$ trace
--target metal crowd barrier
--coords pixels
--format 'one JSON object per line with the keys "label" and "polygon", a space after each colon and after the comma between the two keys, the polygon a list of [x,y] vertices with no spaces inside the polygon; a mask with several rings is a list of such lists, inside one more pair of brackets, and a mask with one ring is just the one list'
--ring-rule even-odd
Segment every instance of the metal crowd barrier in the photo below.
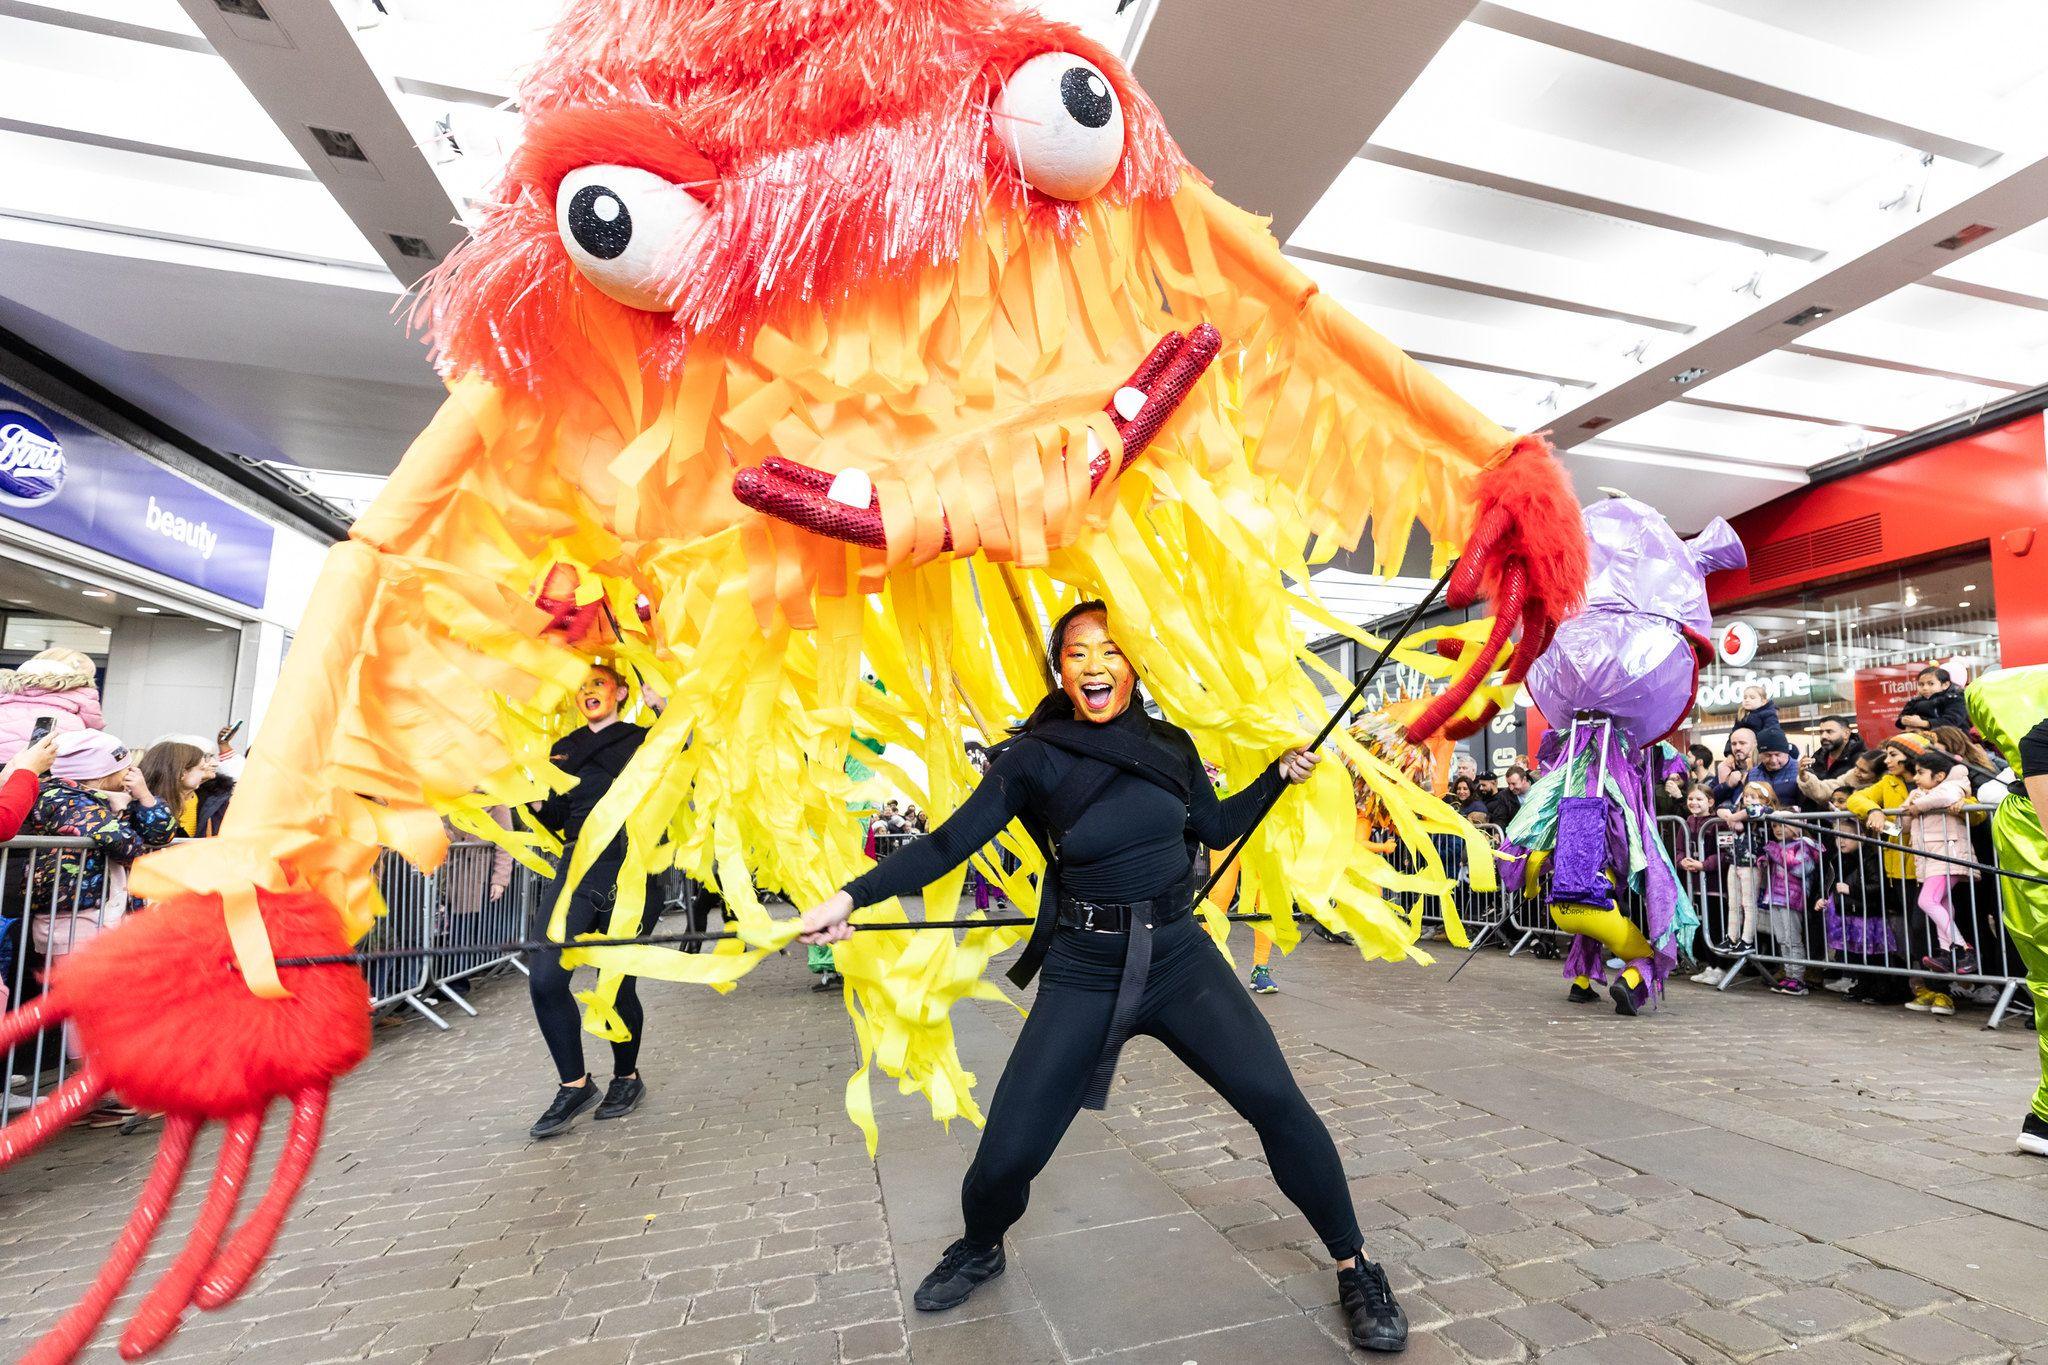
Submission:
{"label": "metal crowd barrier", "polygon": [[[543,919],[546,882],[515,864],[505,893],[493,899],[489,879],[496,846],[467,839],[452,842],[446,862],[432,875],[422,875],[395,854],[385,853],[377,865],[377,880],[388,910],[360,945],[367,949],[419,948],[419,955],[369,962],[364,969],[374,1011],[405,1005],[444,1030],[448,1023],[432,1006],[436,996],[475,1016],[476,1011],[455,986],[499,969],[526,970],[515,954],[493,952],[496,945],[527,937],[529,924]],[[22,836],[0,846],[0,964],[4,964],[7,1009],[39,996],[50,964],[81,948],[119,917],[80,904],[81,877],[67,870],[71,894],[59,903],[53,885],[48,903],[34,903],[35,874],[52,859],[77,859],[94,849],[86,840]],[[5,1051],[0,1121],[36,1105],[76,1068],[62,1028],[55,1028]],[[662,910],[689,891],[686,881],[664,878]]]}
{"label": "metal crowd barrier", "polygon": [[877,861],[889,856],[907,844],[923,836],[914,831],[888,832],[877,831],[874,836]]}
{"label": "metal crowd barrier", "polygon": [[[68,857],[75,869],[76,859],[93,846],[86,840],[28,836],[0,845],[0,962],[6,962],[6,1007],[14,1008],[42,994],[42,973],[48,964],[82,948],[106,926],[98,907],[81,910],[82,879],[74,871],[66,878],[73,888],[67,898],[54,883],[39,898],[34,885],[38,872],[50,881],[54,862],[61,867]],[[61,1025],[7,1049],[4,1056],[5,1091],[0,1094],[0,1121],[35,1106],[62,1084],[77,1064],[75,1038]]]}
{"label": "metal crowd barrier", "polygon": [[[1503,886],[1491,892],[1476,891],[1471,884],[1468,853],[1464,840],[1449,834],[1432,834],[1430,838],[1445,871],[1453,880],[1451,903],[1472,942],[1505,943],[1519,926],[1518,918],[1526,913],[1521,894]],[[1422,899],[1421,922],[1429,932],[1444,933],[1444,904],[1434,895]],[[1390,860],[1399,871],[1421,871],[1422,863],[1403,845],[1390,854]],[[1492,822],[1473,820],[1472,825],[1497,851],[1504,842],[1504,831]],[[1399,896],[1397,902],[1413,900],[1411,896]]]}
{"label": "metal crowd barrier", "polygon": [[[2002,913],[2002,886],[1982,819],[1995,807],[1973,804],[1952,808],[1972,823],[1973,856],[1944,857],[1912,849],[1899,810],[1883,811],[1884,832],[1873,831],[1849,812],[1784,811],[1770,824],[1775,839],[1805,841],[1803,871],[1758,878],[1754,949],[1722,954],[1712,945],[1730,943],[1747,890],[1729,875],[1728,843],[1711,824],[1699,838],[1686,833],[1684,820],[1666,816],[1660,822],[1680,854],[1701,862],[1700,868],[1681,871],[1700,913],[1708,954],[1729,963],[1718,989],[1727,990],[1750,966],[1767,966],[1857,977],[1892,977],[1968,988],[1976,1002],[1992,1006],[1987,1028],[2001,1025],[2025,979],[2024,965],[2010,941]],[[1927,962],[1944,954],[1935,920],[1920,904],[1928,877],[1948,877],[1948,901],[1957,938],[1974,946],[1975,961]],[[1832,833],[1837,829],[1884,840],[1883,845],[1859,844],[1862,857],[1880,859],[1885,866],[1871,897],[1843,865],[1856,855],[1840,848]]]}

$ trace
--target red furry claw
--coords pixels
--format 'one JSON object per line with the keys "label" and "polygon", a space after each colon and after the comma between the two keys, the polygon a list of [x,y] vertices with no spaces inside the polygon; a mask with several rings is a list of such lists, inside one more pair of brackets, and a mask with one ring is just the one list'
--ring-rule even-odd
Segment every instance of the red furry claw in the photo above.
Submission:
{"label": "red furry claw", "polygon": [[[370,1001],[362,976],[344,966],[284,968],[279,975],[290,997],[269,1001],[250,994],[234,958],[219,900],[209,897],[175,899],[125,922],[62,964],[45,995],[0,1019],[0,1049],[62,1023],[76,1030],[86,1056],[80,1071],[45,1102],[0,1131],[0,1167],[29,1154],[109,1091],[166,1119],[153,1169],[100,1273],[76,1305],[22,1358],[33,1365],[63,1365],[85,1348],[132,1277],[179,1192],[199,1130],[210,1119],[228,1127],[208,1192],[183,1250],[135,1314],[119,1349],[131,1361],[156,1349],[175,1332],[189,1307],[219,1308],[249,1283],[267,1256],[317,1150],[331,1082],[368,1054]],[[274,951],[281,957],[332,955],[347,951],[334,909],[308,891],[273,896],[258,892],[258,902]],[[239,1232],[222,1244],[247,1183],[266,1108],[278,1096],[290,1096],[294,1111],[278,1167],[266,1195]]]}
{"label": "red furry claw", "polygon": [[1581,604],[1589,569],[1588,550],[1579,510],[1564,471],[1540,436],[1521,437],[1506,460],[1485,475],[1479,484],[1474,533],[1447,586],[1446,602],[1458,609],[1485,597],[1493,609],[1494,623],[1486,641],[1475,651],[1441,641],[1438,652],[1465,664],[1456,678],[1409,726],[1408,739],[1418,744],[1442,730],[1448,738],[1462,738],[1484,725],[1498,707],[1491,701],[1479,716],[1452,722],[1495,667],[1519,627],[1503,684],[1518,684],[1552,639],[1559,624]]}

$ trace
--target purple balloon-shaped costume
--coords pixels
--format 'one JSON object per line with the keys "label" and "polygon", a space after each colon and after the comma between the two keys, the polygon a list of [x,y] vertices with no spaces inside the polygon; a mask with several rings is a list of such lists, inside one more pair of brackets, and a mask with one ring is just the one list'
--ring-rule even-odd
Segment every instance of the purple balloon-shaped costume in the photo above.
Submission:
{"label": "purple balloon-shaped costume", "polygon": [[[1681,540],[1658,512],[1629,498],[1614,498],[1583,510],[1592,570],[1584,609],[1561,626],[1551,647],[1534,664],[1526,680],[1529,694],[1552,725],[1539,750],[1540,777],[1508,831],[1503,854],[1503,884],[1518,890],[1533,867],[1549,857],[1548,901],[1554,921],[1575,933],[1563,972],[1583,993],[1591,980],[1606,981],[1610,952],[1628,964],[1611,991],[1624,1014],[1661,989],[1698,925],[1682,883],[1656,831],[1654,787],[1683,768],[1682,759],[1661,742],[1683,723],[1694,701],[1699,665],[1711,656],[1706,574],[1746,564],[1746,554],[1732,527],[1718,517],[1692,541]],[[1640,892],[1646,922],[1636,927],[1615,913],[1615,892],[1624,886]]]}

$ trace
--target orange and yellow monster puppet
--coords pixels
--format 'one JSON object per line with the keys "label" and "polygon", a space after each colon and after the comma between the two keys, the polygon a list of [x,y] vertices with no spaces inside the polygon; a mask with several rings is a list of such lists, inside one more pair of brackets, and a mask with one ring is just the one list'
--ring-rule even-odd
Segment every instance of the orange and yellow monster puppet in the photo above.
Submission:
{"label": "orange and yellow monster puppet", "polygon": [[[22,1155],[107,1091],[167,1118],[157,1163],[107,1269],[38,1357],[65,1359],[93,1334],[176,1192],[200,1125],[219,1120],[229,1135],[191,1240],[129,1326],[124,1351],[146,1353],[196,1304],[224,1304],[257,1270],[316,1151],[330,1086],[368,1051],[365,985],[353,969],[294,960],[346,952],[380,913],[372,866],[386,848],[429,868],[443,855],[443,813],[544,870],[556,847],[536,828],[500,833],[484,809],[533,802],[569,780],[546,762],[564,698],[589,667],[570,618],[608,603],[608,661],[667,698],[666,708],[583,832],[577,864],[625,833],[619,923],[636,922],[647,872],[676,865],[720,890],[742,936],[705,955],[626,945],[568,952],[600,970],[585,1020],[599,1034],[621,1027],[609,1005],[626,973],[727,988],[795,929],[768,916],[754,887],[815,901],[862,866],[844,759],[856,731],[920,751],[930,789],[886,773],[938,816],[964,797],[963,725],[993,739],[1043,693],[1042,626],[1078,596],[1104,598],[1156,701],[1239,786],[1327,714],[1294,611],[1345,631],[1300,586],[1319,556],[1370,537],[1389,571],[1418,522],[1456,569],[1449,600],[1494,611],[1439,652],[1403,646],[1397,657],[1449,682],[1410,727],[1415,738],[1477,721],[1510,688],[1582,592],[1585,552],[1576,505],[1544,444],[1502,431],[1313,287],[1255,218],[1214,195],[1120,62],[1072,28],[987,0],[573,0],[519,96],[527,128],[494,202],[419,300],[450,395],[373,506],[330,554],[220,838],[142,860],[132,885],[155,904],[76,957],[4,1037],[72,1020],[87,1061],[59,1095],[0,1135],[0,1161]],[[872,1068],[927,1096],[936,1118],[980,1118],[947,1018],[961,998],[1002,998],[982,971],[1022,930],[862,933],[838,951],[863,1064],[846,1091],[849,1113],[873,1138]],[[1384,900],[1384,859],[1355,840],[1352,780],[1333,763],[1267,821],[1245,852],[1241,901],[1288,947],[1296,908],[1353,937],[1367,958],[1409,957],[1415,929]],[[1390,825],[1440,880],[1428,832],[1465,830],[1454,814],[1340,731],[1351,766],[1392,799]],[[256,1211],[228,1234],[268,1103],[291,1102],[285,1154]],[[1021,869],[981,868],[1028,910],[1039,853],[1014,829]],[[958,874],[926,891],[932,919],[954,914]]]}

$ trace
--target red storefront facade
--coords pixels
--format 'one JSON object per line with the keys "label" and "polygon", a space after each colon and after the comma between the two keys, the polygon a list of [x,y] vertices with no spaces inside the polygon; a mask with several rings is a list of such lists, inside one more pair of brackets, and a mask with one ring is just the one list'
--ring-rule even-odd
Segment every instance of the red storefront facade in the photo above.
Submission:
{"label": "red storefront facade", "polygon": [[1715,575],[1708,585],[1717,627],[1744,620],[1756,630],[1761,646],[1754,662],[1740,670],[1717,666],[1703,673],[1698,727],[1709,740],[1732,719],[1730,699],[1747,683],[1763,684],[1789,723],[1824,715],[1855,716],[1870,743],[1885,738],[1919,668],[1936,663],[1963,681],[1988,667],[2048,662],[2048,454],[2042,416],[2038,414],[1792,493],[1733,519],[1750,556],[1748,569]]}
{"label": "red storefront facade", "polygon": [[1797,591],[1984,548],[1989,552],[1991,584],[2004,665],[2048,662],[2048,448],[2044,448],[2043,417],[2038,415],[1780,498],[1733,519],[1750,556],[1749,569],[1715,575],[1708,587],[1716,616]]}

